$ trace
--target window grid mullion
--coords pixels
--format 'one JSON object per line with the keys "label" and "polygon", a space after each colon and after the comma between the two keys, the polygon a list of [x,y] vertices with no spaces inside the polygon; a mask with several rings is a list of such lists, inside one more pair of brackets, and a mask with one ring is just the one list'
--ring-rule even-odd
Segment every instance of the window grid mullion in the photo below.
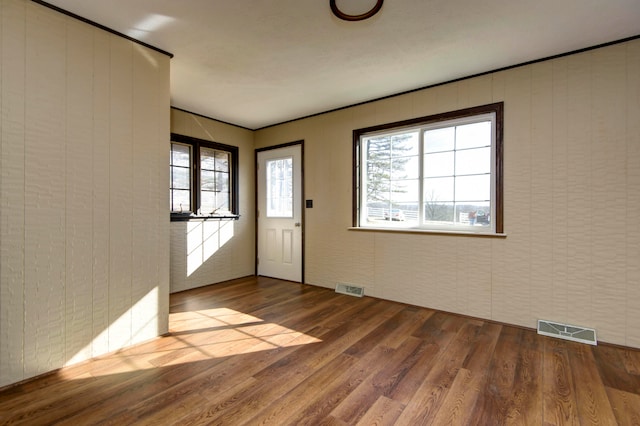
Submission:
{"label": "window grid mullion", "polygon": [[458,207],[456,190],[457,184],[457,140],[458,126],[454,126],[454,137],[453,160],[453,201],[452,199],[453,205],[453,221],[454,227],[458,223],[456,220]]}
{"label": "window grid mullion", "polygon": [[419,180],[418,191],[419,189],[418,200],[418,226],[423,226],[424,224],[425,213],[424,206],[424,183],[425,179],[424,160],[425,153],[424,146],[424,139],[425,129],[421,128],[419,132],[419,144],[418,148],[419,162],[419,175],[418,173]]}
{"label": "window grid mullion", "polygon": [[195,142],[194,147],[194,153],[192,165],[193,169],[193,189],[192,194],[194,206],[194,213],[199,214],[201,209],[200,202],[201,202],[200,198],[200,167],[197,166],[200,164],[200,144]]}

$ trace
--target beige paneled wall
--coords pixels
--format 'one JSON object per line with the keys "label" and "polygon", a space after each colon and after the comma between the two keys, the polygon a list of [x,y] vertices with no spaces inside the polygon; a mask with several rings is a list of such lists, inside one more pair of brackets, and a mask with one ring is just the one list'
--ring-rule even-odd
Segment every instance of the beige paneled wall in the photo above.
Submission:
{"label": "beige paneled wall", "polygon": [[1,162],[0,185],[0,387],[148,339],[167,332],[169,280],[169,225],[167,204],[169,111],[169,57],[140,46],[29,1],[21,0],[0,0],[0,146]]}
{"label": "beige paneled wall", "polygon": [[[306,283],[334,288],[336,281],[364,285],[369,295],[530,327],[540,318],[597,328],[600,340],[640,348],[640,226],[640,92],[640,39],[599,49],[469,79],[265,129],[256,132],[256,148],[301,139],[305,141],[305,197],[314,200],[314,208],[305,210]],[[351,224],[352,129],[500,101],[505,103],[505,238],[487,239],[483,238],[353,231],[348,229]]]}
{"label": "beige paneled wall", "polygon": [[171,132],[179,134],[239,147],[239,200],[240,218],[236,220],[193,220],[189,222],[171,222],[171,293],[254,274],[255,270],[255,212],[253,131],[216,121],[176,109],[171,109]]}

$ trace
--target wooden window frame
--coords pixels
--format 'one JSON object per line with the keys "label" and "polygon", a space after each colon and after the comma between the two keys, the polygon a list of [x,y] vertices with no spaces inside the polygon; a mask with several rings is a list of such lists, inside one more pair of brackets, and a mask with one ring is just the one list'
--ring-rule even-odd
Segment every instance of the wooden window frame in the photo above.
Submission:
{"label": "wooden window frame", "polygon": [[[239,218],[239,192],[238,177],[239,151],[238,147],[192,137],[174,133],[171,133],[171,142],[180,143],[191,146],[190,171],[191,169],[191,192],[190,196],[191,204],[191,210],[187,212],[171,212],[171,220],[185,220],[191,218],[231,218],[235,219]],[[229,191],[230,198],[229,203],[230,214],[219,215],[197,214],[201,207],[200,192],[200,151],[201,147],[227,152],[230,156],[229,169],[230,186]]]}

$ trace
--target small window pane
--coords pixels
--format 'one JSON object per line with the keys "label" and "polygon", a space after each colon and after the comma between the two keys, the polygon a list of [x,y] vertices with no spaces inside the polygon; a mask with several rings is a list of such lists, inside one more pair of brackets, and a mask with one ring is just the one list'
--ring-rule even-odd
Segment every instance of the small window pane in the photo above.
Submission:
{"label": "small window pane", "polygon": [[445,225],[449,225],[453,223],[454,219],[454,207],[453,203],[449,203],[433,202],[428,201],[424,203],[424,207],[425,221],[431,223],[435,222],[436,224],[439,223]]}
{"label": "small window pane", "polygon": [[208,191],[201,191],[201,199],[200,201],[201,205],[200,209],[202,214],[211,214],[216,212],[216,193]]}
{"label": "small window pane", "polygon": [[200,184],[202,190],[207,191],[212,191],[216,190],[216,176],[215,172],[203,169],[201,172],[201,180]]}
{"label": "small window pane", "polygon": [[269,160],[266,164],[267,207],[267,217],[293,217],[293,158],[284,158],[286,159]]}
{"label": "small window pane", "polygon": [[225,152],[217,151],[215,154],[215,169],[216,171],[225,172],[229,172],[229,154]]}
{"label": "small window pane", "polygon": [[395,158],[390,161],[390,171],[391,179],[397,180],[400,179],[417,179],[419,176],[419,156],[413,156],[411,157],[407,157]]}
{"label": "small window pane", "polygon": [[391,136],[391,143],[390,147],[391,151],[390,156],[393,157],[402,157],[415,156],[419,155],[419,139],[418,137],[419,133],[414,131],[414,132],[407,133]]}
{"label": "small window pane", "polygon": [[202,170],[215,170],[215,150],[210,148],[202,147],[200,149],[200,161]]}
{"label": "small window pane", "polygon": [[454,173],[454,151],[449,151],[447,152],[442,152],[429,154],[425,155],[424,164],[424,173],[425,177],[435,177],[452,176]]}
{"label": "small window pane", "polygon": [[456,149],[462,149],[479,147],[490,146],[491,144],[491,121],[486,121],[477,123],[462,125],[456,127]]}
{"label": "small window pane", "polygon": [[190,198],[190,191],[186,190],[172,190],[171,193],[172,197],[171,204],[171,211],[178,212],[186,212],[191,211]]}
{"label": "small window pane", "polygon": [[391,186],[392,190],[388,199],[395,203],[406,203],[418,200],[419,190],[419,179],[407,179],[403,180],[391,181]]}
{"label": "small window pane", "polygon": [[172,188],[177,189],[183,189],[188,190],[190,187],[190,169],[186,168],[176,167],[172,167]]}
{"label": "small window pane", "polygon": [[486,175],[464,176],[456,178],[456,201],[482,201],[490,199],[490,175]]}
{"label": "small window pane", "polygon": [[458,210],[458,222],[463,225],[474,226],[489,226],[491,222],[490,211],[490,203],[474,203],[472,204],[462,204]]}
{"label": "small window pane", "polygon": [[424,136],[425,153],[430,153],[444,151],[452,151],[455,147],[455,127],[447,127],[449,128],[444,128],[425,131]]}
{"label": "small window pane", "polygon": [[469,149],[456,152],[456,159],[455,163],[456,171],[456,175],[465,175],[491,173],[491,150],[490,146],[485,148]]}
{"label": "small window pane", "polygon": [[229,212],[230,209],[229,204],[229,198],[223,193],[217,193],[216,196],[216,208],[217,208],[219,212]]}
{"label": "small window pane", "polygon": [[190,146],[176,143],[171,143],[171,165],[175,166],[190,167]]}
{"label": "small window pane", "polygon": [[445,178],[428,178],[424,180],[424,201],[434,203],[454,201],[454,177],[447,177]]}
{"label": "small window pane", "polygon": [[226,193],[229,192],[229,175],[228,173],[220,172],[216,172],[215,175],[216,184],[215,189],[217,191]]}
{"label": "small window pane", "polygon": [[391,154],[391,138],[388,136],[384,137],[380,137],[370,138],[365,140],[367,156],[367,160],[381,161],[382,159],[386,159],[390,158]]}

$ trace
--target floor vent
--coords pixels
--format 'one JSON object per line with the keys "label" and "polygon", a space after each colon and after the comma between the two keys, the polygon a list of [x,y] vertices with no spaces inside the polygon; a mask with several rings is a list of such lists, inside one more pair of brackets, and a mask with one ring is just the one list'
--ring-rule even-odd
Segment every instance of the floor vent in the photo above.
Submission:
{"label": "floor vent", "polygon": [[593,345],[597,345],[596,333],[595,329],[586,328],[572,325],[561,324],[543,320],[538,320],[538,326],[537,330],[539,334],[587,344]]}
{"label": "floor vent", "polygon": [[354,296],[361,297],[364,295],[364,289],[363,287],[346,284],[342,283],[338,283],[336,286],[335,291],[338,293]]}

